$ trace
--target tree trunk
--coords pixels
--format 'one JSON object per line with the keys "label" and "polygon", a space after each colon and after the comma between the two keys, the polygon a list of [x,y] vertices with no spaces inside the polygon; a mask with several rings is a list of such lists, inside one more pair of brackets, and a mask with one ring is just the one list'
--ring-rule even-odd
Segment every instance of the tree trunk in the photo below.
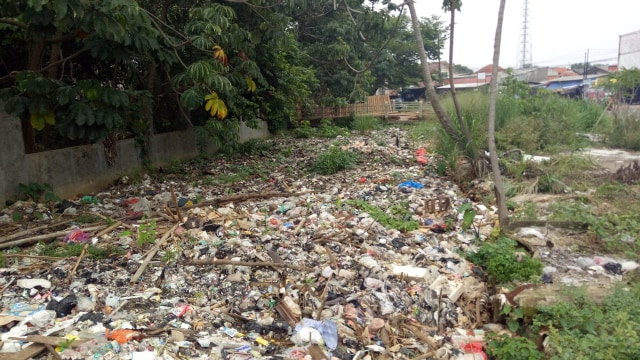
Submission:
{"label": "tree trunk", "polygon": [[427,57],[424,48],[424,41],[421,33],[420,24],[417,17],[413,0],[405,0],[405,4],[409,7],[416,44],[421,63],[422,73],[425,82],[425,86],[428,99],[430,101],[436,115],[447,134],[458,143],[459,143],[461,139],[458,132],[442,106],[437,95],[432,81]]}
{"label": "tree trunk", "polygon": [[505,4],[506,0],[501,0],[500,2],[496,32],[495,36],[492,73],[490,88],[489,125],[489,149],[494,182],[494,188],[498,210],[499,223],[501,227],[508,225],[509,220],[504,191],[504,186],[502,177],[500,171],[495,140],[495,125],[496,107],[497,93],[498,71],[503,21]]}
{"label": "tree trunk", "polygon": [[480,172],[478,158],[478,153],[476,148],[474,139],[469,129],[469,127],[465,119],[463,118],[458,100],[453,77],[454,69],[453,57],[454,41],[455,17],[455,11],[460,8],[456,2],[458,0],[449,0],[450,10],[451,14],[450,35],[449,39],[450,43],[449,48],[449,62],[448,66],[449,70],[449,77],[450,91],[456,114],[458,124],[467,142],[463,150],[469,159],[475,176],[479,176]]}
{"label": "tree trunk", "polygon": [[[30,41],[28,49],[28,57],[26,70],[33,71],[39,71],[42,67],[42,62],[44,54],[45,44],[43,39],[36,40],[32,38]],[[31,153],[35,152],[35,131],[31,124],[29,117],[21,120],[25,152],[27,153]]]}

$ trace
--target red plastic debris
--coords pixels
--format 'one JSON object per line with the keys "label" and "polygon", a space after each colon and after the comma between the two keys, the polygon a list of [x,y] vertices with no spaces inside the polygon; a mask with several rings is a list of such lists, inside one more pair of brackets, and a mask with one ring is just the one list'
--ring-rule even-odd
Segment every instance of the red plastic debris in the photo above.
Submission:
{"label": "red plastic debris", "polygon": [[64,237],[64,241],[67,242],[80,242],[84,243],[89,241],[91,237],[90,236],[90,235],[79,229],[76,229],[71,231]]}

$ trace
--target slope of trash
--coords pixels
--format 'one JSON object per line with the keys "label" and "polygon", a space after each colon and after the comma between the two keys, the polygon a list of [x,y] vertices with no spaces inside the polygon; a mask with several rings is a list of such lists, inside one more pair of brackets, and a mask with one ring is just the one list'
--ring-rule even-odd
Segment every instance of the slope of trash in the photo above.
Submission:
{"label": "slope of trash", "polygon": [[[369,134],[333,139],[275,139],[262,142],[247,155],[230,158],[216,157],[168,167],[138,178],[124,177],[106,191],[54,203],[17,202],[0,213],[0,249],[6,249],[0,280],[0,304],[1,359],[403,359],[487,359],[482,347],[486,329],[499,330],[501,326],[489,323],[489,295],[482,270],[465,260],[460,254],[474,250],[475,233],[462,231],[458,207],[471,201],[450,181],[436,175],[436,158],[407,140],[405,129],[389,128]],[[319,155],[333,146],[360,158],[356,168],[320,176],[310,171]],[[475,222],[481,238],[487,236],[496,220],[495,209],[472,202],[477,212]]]}

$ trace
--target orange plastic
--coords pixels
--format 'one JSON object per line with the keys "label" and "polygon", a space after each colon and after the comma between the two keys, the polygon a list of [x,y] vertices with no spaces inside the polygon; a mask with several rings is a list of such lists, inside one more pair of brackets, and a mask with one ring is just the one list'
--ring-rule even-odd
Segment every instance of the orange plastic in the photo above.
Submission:
{"label": "orange plastic", "polygon": [[130,329],[120,329],[112,331],[109,331],[109,329],[105,329],[105,335],[107,340],[116,340],[119,344],[124,344],[132,340],[139,340],[143,338],[144,334],[138,331]]}

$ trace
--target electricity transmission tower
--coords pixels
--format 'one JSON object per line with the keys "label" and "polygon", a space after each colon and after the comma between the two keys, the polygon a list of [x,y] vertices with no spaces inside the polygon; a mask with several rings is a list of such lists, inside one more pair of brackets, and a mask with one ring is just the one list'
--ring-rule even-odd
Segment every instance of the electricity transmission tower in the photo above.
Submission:
{"label": "electricity transmission tower", "polygon": [[532,62],[530,35],[529,12],[529,0],[523,0],[522,20],[521,25],[521,29],[519,41],[517,61],[517,65],[521,68],[525,68],[531,66]]}

